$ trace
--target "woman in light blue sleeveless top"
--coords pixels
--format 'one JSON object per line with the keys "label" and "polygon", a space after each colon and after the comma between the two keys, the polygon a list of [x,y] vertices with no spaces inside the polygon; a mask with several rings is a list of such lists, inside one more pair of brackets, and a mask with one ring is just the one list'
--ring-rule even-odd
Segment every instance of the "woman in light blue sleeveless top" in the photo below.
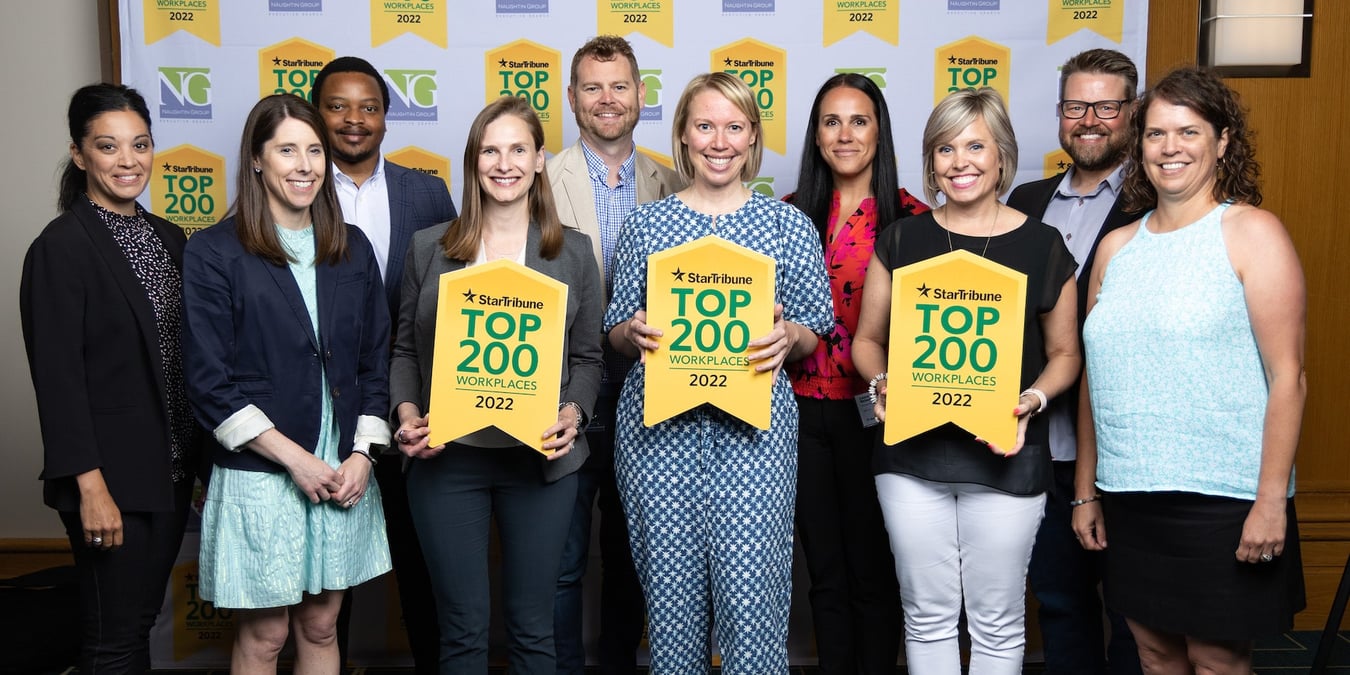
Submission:
{"label": "woman in light blue sleeveless top", "polygon": [[265,98],[253,108],[245,125],[237,179],[238,196],[228,219],[191,237],[185,252],[185,365],[188,393],[197,418],[214,433],[213,471],[203,512],[199,589],[202,597],[234,612],[238,627],[231,669],[242,672],[275,672],[277,657],[294,626],[297,672],[338,672],[340,658],[334,634],[343,591],[391,569],[371,444],[388,444],[388,308],[372,247],[358,229],[345,225],[327,169],[328,141],[317,109],[297,96],[275,95]]}
{"label": "woman in light blue sleeveless top", "polygon": [[1305,292],[1301,268],[1291,240],[1277,216],[1255,207],[1262,201],[1244,115],[1234,94],[1214,74],[1183,68],[1168,75],[1141,99],[1133,121],[1137,139],[1124,187],[1128,207],[1148,211],[1139,222],[1108,234],[1101,243],[1090,283],[1084,337],[1092,425],[1081,425],[1074,528],[1086,549],[1108,549],[1107,600],[1130,621],[1146,671],[1249,673],[1252,638],[1286,631],[1305,602],[1293,494],[1293,465],[1306,390],[1304,378]]}

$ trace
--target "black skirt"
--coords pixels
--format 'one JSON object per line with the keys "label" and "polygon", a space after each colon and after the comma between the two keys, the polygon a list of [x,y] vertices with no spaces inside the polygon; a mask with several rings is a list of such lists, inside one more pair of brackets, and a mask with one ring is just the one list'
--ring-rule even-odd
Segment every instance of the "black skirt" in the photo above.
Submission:
{"label": "black skirt", "polygon": [[1126,617],[1155,630],[1215,641],[1245,641],[1285,632],[1292,627],[1294,615],[1306,606],[1302,565],[1294,500],[1287,501],[1287,526],[1283,554],[1270,563],[1245,563],[1234,557],[1252,501],[1179,492],[1103,494],[1104,517],[1108,543],[1105,588],[1109,606]]}

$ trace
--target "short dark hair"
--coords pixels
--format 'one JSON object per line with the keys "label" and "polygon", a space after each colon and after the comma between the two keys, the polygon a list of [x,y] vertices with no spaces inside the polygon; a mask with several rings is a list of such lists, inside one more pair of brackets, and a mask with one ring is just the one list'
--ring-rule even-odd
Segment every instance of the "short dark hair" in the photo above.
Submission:
{"label": "short dark hair", "polygon": [[579,64],[583,58],[590,57],[598,61],[607,62],[620,57],[626,58],[630,64],[634,85],[639,84],[641,80],[637,62],[630,43],[622,37],[614,35],[601,35],[593,38],[575,52],[571,64],[569,86],[576,86],[577,82]]}
{"label": "short dark hair", "polygon": [[1138,72],[1136,66],[1127,55],[1115,50],[1098,48],[1080,52],[1066,61],[1061,68],[1059,84],[1059,99],[1063,100],[1065,87],[1069,76],[1076,73],[1115,75],[1124,79],[1126,85],[1125,100],[1135,100],[1138,84]]}
{"label": "short dark hair", "polygon": [[[69,103],[68,112],[68,124],[71,143],[79,148],[90,132],[94,119],[105,113],[121,111],[134,111],[144,122],[148,131],[151,127],[151,117],[145,99],[137,90],[119,84],[99,83],[84,86],[74,92]],[[62,171],[58,196],[58,209],[62,212],[69,211],[86,191],[88,178],[86,172],[75,165],[68,155]]]}
{"label": "short dark hair", "polygon": [[390,95],[387,83],[381,74],[367,61],[361,58],[353,56],[343,56],[335,59],[323,67],[315,77],[310,92],[310,102],[317,106],[322,106],[320,99],[323,85],[330,75],[346,72],[353,72],[368,75],[375,80],[381,93],[384,111],[388,111],[390,104]]}
{"label": "short dark hair", "polygon": [[1213,194],[1215,200],[1221,202],[1230,200],[1258,207],[1263,200],[1259,185],[1260,167],[1254,157],[1253,137],[1237,93],[1225,85],[1220,77],[1212,71],[1189,66],[1173,70],[1142,96],[1131,117],[1131,125],[1135,138],[1130,151],[1131,161],[1127,163],[1122,190],[1126,209],[1135,212],[1156,207],[1157,190],[1149,181],[1142,164],[1142,150],[1148,109],[1156,100],[1189,108],[1210,124],[1216,137],[1227,131],[1227,147],[1217,166]]}
{"label": "short dark hair", "polygon": [[860,91],[870,99],[874,109],[877,138],[876,150],[873,157],[870,189],[875,200],[878,229],[883,228],[901,217],[904,212],[900,205],[898,193],[898,174],[889,110],[883,92],[869,77],[856,73],[840,73],[829,78],[820,87],[812,104],[803,146],[795,195],[791,202],[810,217],[824,241],[835,188],[832,169],[825,161],[816,142],[823,100],[830,91],[839,88],[850,88]]}
{"label": "short dark hair", "polygon": [[253,170],[254,162],[261,156],[264,144],[275,137],[278,128],[285,119],[295,119],[309,126],[317,136],[323,148],[323,178],[316,196],[309,208],[315,238],[315,263],[335,264],[347,258],[346,226],[333,182],[333,172],[328,169],[331,153],[329,137],[318,109],[304,99],[289,93],[271,95],[260,100],[249,113],[242,135],[235,182],[237,193],[228,213],[235,218],[237,236],[245,251],[278,266],[285,266],[292,259],[279,241],[267,200],[267,189],[259,172]]}

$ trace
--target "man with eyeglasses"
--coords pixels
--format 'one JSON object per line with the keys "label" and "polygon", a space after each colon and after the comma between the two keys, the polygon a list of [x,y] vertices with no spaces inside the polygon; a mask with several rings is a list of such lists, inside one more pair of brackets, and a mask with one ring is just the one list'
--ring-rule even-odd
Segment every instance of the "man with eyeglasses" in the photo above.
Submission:
{"label": "man with eyeglasses", "polygon": [[[1007,198],[1008,205],[1057,228],[1077,263],[1080,337],[1088,285],[1098,243],[1107,232],[1132,222],[1138,214],[1124,214],[1119,197],[1130,140],[1129,121],[1138,82],[1137,68],[1126,55],[1114,50],[1092,49],[1073,56],[1062,66],[1058,107],[1060,145],[1074,162],[1068,170],[1050,178],[1021,185]],[[1047,674],[1136,674],[1141,672],[1136,644],[1123,617],[1108,611],[1112,636],[1108,647],[1104,644],[1103,611],[1099,593],[1104,553],[1086,551],[1077,543],[1071,524],[1074,495],[1077,387],[1054,399],[1048,412],[1054,476],[1027,575],[1040,607],[1038,612]]]}

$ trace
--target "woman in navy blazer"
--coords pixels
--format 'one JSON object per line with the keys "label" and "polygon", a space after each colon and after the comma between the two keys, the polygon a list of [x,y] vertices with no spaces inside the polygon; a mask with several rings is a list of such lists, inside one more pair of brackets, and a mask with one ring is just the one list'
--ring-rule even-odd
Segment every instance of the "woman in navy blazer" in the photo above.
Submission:
{"label": "woman in navy blazer", "polygon": [[61,180],[59,214],[30,246],[24,262],[20,293],[22,325],[37,402],[44,448],[44,500],[59,512],[71,545],[80,582],[82,633],[81,671],[88,673],[140,673],[150,670],[149,639],[183,535],[201,433],[192,417],[185,397],[179,336],[181,321],[181,264],[185,237],[180,228],[143,210],[136,201],[148,182],[154,152],[148,108],[140,93],[121,85],[97,84],[80,88],[69,105],[70,158]]}
{"label": "woman in navy blazer", "polygon": [[[543,129],[534,111],[520,98],[502,97],[480,112],[470,128],[465,153],[463,210],[458,220],[416,232],[404,271],[402,301],[391,369],[391,396],[399,449],[412,459],[407,480],[410,507],[432,580],[441,634],[440,668],[442,673],[487,673],[488,661],[488,540],[490,520],[496,519],[502,551],[502,575],[511,673],[554,673],[553,606],[556,578],[576,496],[576,472],[589,454],[583,430],[598,390],[601,373],[602,286],[588,236],[563,227],[556,214],[545,170]],[[492,426],[442,445],[428,447],[429,421],[425,412],[429,403],[440,275],[505,257],[568,285],[558,415],[539,424],[547,459]]]}
{"label": "woman in navy blazer", "polygon": [[260,100],[248,117],[241,142],[236,199],[226,220],[193,236],[184,251],[185,355],[189,397],[199,420],[215,434],[214,471],[204,510],[199,593],[218,606],[237,609],[238,628],[231,667],[247,672],[273,671],[289,631],[296,635],[296,671],[337,672],[340,664],[334,626],[344,590],[390,570],[389,556],[370,446],[388,444],[387,408],[388,309],[371,245],[356,227],[344,224],[328,170],[329,144],[317,109],[293,95],[274,95]]}

